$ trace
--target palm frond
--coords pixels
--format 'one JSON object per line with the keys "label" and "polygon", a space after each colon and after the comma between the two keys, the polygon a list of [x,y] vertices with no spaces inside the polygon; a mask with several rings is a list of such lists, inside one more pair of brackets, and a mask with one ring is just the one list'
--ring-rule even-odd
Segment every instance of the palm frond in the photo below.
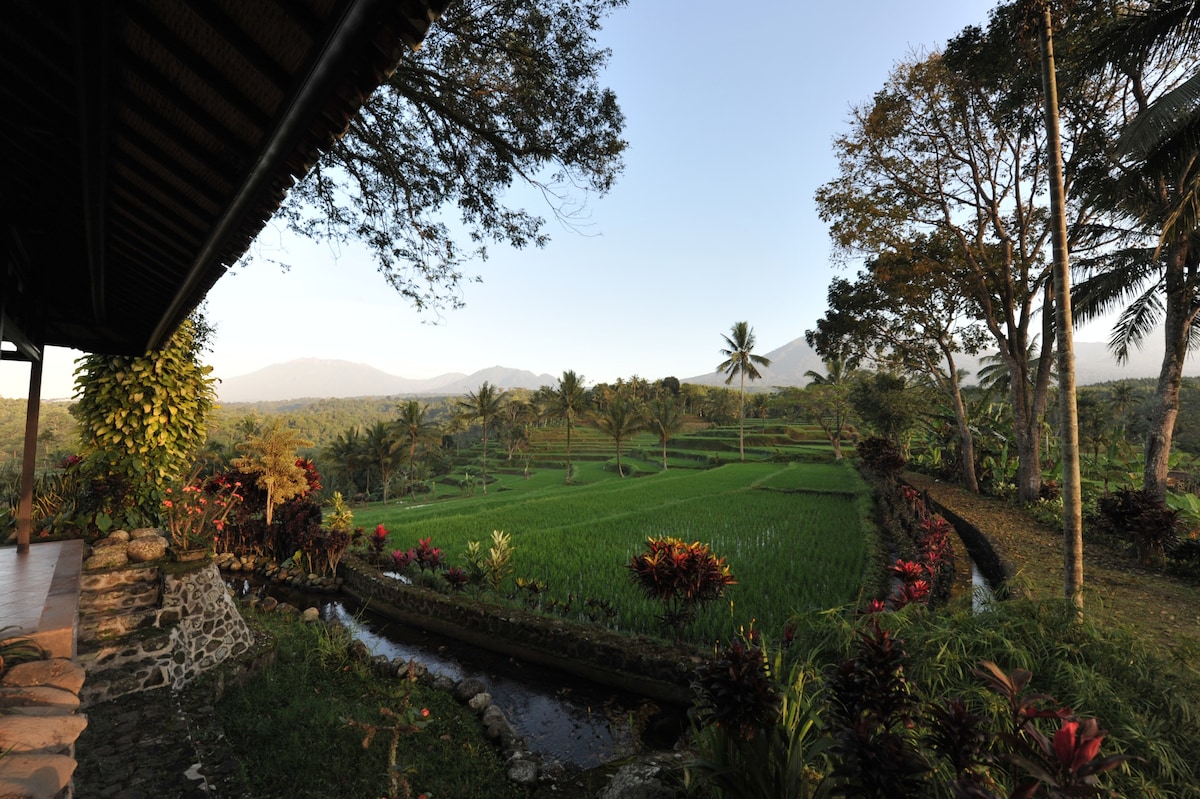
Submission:
{"label": "palm frond", "polygon": [[1187,180],[1181,188],[1179,201],[1169,214],[1164,224],[1161,242],[1178,241],[1189,235],[1196,235],[1200,228],[1200,169],[1192,171]]}
{"label": "palm frond", "polygon": [[1153,287],[1133,300],[1122,312],[1113,328],[1108,345],[1120,365],[1124,365],[1128,360],[1131,347],[1140,348],[1148,336],[1163,318],[1164,308],[1161,293]]}
{"label": "palm frond", "polygon": [[1162,262],[1153,258],[1153,252],[1146,248],[1130,248],[1113,252],[1102,257],[1089,260],[1084,267],[1092,276],[1075,284],[1072,291],[1072,314],[1074,322],[1078,324],[1089,321],[1106,313],[1144,293],[1157,290],[1162,281]]}
{"label": "palm frond", "polygon": [[1166,141],[1178,137],[1194,124],[1200,104],[1200,70],[1197,70],[1191,77],[1159,98],[1133,120],[1122,133],[1117,143],[1118,154],[1131,156],[1140,160],[1145,160]]}

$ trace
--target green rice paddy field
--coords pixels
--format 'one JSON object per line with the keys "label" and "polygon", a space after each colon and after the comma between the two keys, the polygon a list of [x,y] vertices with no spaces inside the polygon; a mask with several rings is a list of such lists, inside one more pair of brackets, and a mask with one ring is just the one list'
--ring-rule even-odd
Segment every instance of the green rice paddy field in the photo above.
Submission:
{"label": "green rice paddy field", "polygon": [[[563,485],[563,470],[544,470],[527,479],[518,474],[502,474],[485,495],[477,488],[472,496],[373,504],[356,510],[354,523],[371,531],[381,522],[390,533],[386,550],[407,549],[426,537],[448,554],[450,565],[460,565],[469,540],[489,544],[493,529],[507,532],[515,548],[513,577],[546,583],[541,603],[569,601],[577,613],[588,599],[606,601],[617,612],[613,624],[620,630],[662,634],[658,605],[642,597],[625,566],[650,537],[670,536],[709,544],[716,555],[726,558],[737,584],[722,598],[703,610],[686,637],[702,644],[727,639],[751,623],[770,636],[778,636],[792,612],[841,606],[857,600],[865,567],[870,509],[869,489],[846,463],[737,463],[705,471],[672,470],[637,478],[620,478],[596,465],[584,465],[579,485]],[[517,594],[513,578],[503,592]]]}

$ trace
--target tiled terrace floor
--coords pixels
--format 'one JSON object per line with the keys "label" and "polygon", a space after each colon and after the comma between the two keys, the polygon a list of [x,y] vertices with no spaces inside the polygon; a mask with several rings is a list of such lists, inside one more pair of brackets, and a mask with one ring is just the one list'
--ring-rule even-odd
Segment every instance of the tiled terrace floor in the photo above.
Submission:
{"label": "tiled terrace floor", "polygon": [[15,546],[0,547],[0,628],[8,628],[0,632],[0,640],[16,636],[34,637],[53,657],[75,657],[75,625],[78,601],[83,542],[78,540],[33,543],[27,553],[19,554]]}

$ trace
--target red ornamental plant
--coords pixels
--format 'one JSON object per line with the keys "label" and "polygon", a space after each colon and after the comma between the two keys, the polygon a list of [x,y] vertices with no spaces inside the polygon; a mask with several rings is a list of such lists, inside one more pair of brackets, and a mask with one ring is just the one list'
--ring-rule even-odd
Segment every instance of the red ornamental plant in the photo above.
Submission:
{"label": "red ornamental plant", "polygon": [[237,491],[242,485],[238,482],[227,482],[222,475],[205,481],[193,479],[178,487],[165,489],[165,497],[162,502],[161,520],[166,527],[173,545],[183,550],[204,547],[212,547],[224,528],[227,516],[243,498]]}
{"label": "red ornamental plant", "polygon": [[376,555],[382,555],[387,538],[388,533],[383,524],[378,524],[368,540],[372,553]]}
{"label": "red ornamental plant", "polygon": [[664,607],[663,622],[679,637],[683,627],[694,619],[700,604],[721,597],[727,587],[736,583],[725,560],[714,555],[708,545],[698,542],[686,543],[676,537],[649,538],[646,543],[647,551],[633,557],[628,565],[633,578],[646,596],[662,603]]}
{"label": "red ornamental plant", "polygon": [[[1024,774],[1009,799],[1032,799],[1045,787],[1050,796],[1061,797],[1095,796],[1104,794],[1097,776],[1116,767],[1133,757],[1120,754],[1100,757],[1099,750],[1107,732],[1100,730],[1095,719],[1078,720],[1070,709],[1057,706],[1051,697],[1041,694],[1026,694],[1025,689],[1032,676],[1031,672],[1019,668],[1006,675],[996,664],[985,661],[982,669],[973,671],[1008,701],[1011,729],[997,736],[1008,750],[1000,759]],[[1044,719],[1060,721],[1060,726],[1052,738],[1039,728],[1038,722]]]}

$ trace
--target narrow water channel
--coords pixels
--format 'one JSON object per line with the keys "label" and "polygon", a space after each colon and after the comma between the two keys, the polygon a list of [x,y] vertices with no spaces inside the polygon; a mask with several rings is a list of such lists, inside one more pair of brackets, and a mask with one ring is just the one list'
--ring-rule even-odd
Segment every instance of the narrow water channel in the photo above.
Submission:
{"label": "narrow water channel", "polygon": [[586,769],[647,749],[670,748],[685,722],[683,708],[662,708],[651,700],[607,688],[536,664],[525,663],[402,624],[352,604],[348,598],[313,595],[273,586],[268,593],[299,608],[317,607],[324,619],[338,619],[376,655],[420,662],[432,673],[458,681],[470,677],[481,680],[497,706],[502,709],[514,730],[545,760]]}

